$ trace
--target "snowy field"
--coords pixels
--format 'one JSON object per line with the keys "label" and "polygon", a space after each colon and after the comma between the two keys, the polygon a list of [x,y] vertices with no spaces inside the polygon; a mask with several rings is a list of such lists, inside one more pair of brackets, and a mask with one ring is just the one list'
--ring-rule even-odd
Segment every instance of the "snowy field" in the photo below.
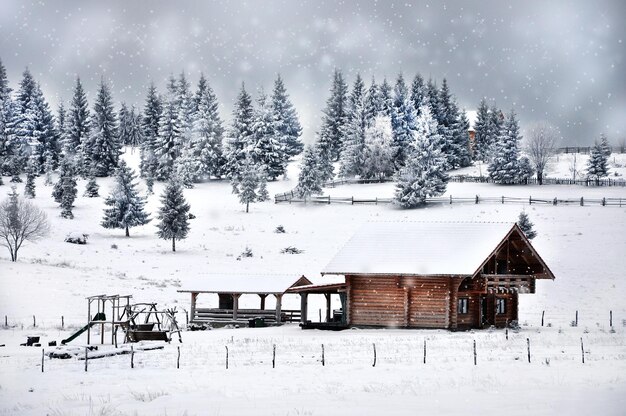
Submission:
{"label": "snowy field", "polygon": [[[438,205],[406,212],[387,205],[372,206],[279,204],[269,202],[253,205],[247,215],[226,182],[207,182],[184,192],[195,216],[188,239],[177,243],[177,253],[170,252],[170,243],[156,238],[154,222],[131,230],[131,238],[124,237],[123,230],[106,230],[100,226],[104,198],[77,198],[74,220],[64,220],[40,177],[35,203],[47,212],[53,230],[45,240],[22,248],[18,263],[8,261],[8,250],[0,251],[0,318],[7,316],[9,328],[0,330],[0,393],[0,414],[53,415],[183,415],[273,414],[278,415],[385,414],[455,414],[461,411],[503,412],[510,414],[624,414],[626,399],[626,207],[471,204]],[[540,234],[533,242],[556,276],[556,281],[537,281],[537,294],[520,296],[521,330],[506,337],[503,330],[450,333],[446,331],[352,330],[335,333],[299,330],[296,325],[261,329],[227,329],[183,333],[180,369],[176,369],[177,342],[162,350],[138,352],[131,371],[128,354],[91,361],[86,374],[81,360],[45,360],[45,373],[41,373],[41,349],[17,346],[29,336],[41,336],[43,343],[64,338],[86,321],[86,296],[108,293],[132,294],[135,301],[156,301],[163,307],[189,308],[189,296],[175,291],[191,281],[216,275],[252,273],[305,275],[317,284],[332,280],[318,273],[359,226],[367,221],[514,221],[524,208]],[[489,184],[452,183],[447,192],[455,196],[499,196],[579,198],[626,197],[626,188],[566,186],[500,186]],[[345,185],[327,190],[331,195],[391,197],[394,184]],[[289,178],[269,184],[270,194],[292,190],[297,176],[296,166],[290,166]],[[89,233],[88,245],[79,246],[62,242],[69,232]],[[550,176],[565,176],[568,162],[563,154]],[[147,211],[155,212],[163,185],[157,183]],[[312,296],[309,314],[315,320],[323,300]],[[299,298],[286,295],[283,308],[299,308]],[[291,245],[305,251],[301,255],[280,254],[280,250]],[[257,306],[258,297],[243,295],[240,306]],[[199,296],[199,305],[216,306],[217,298]],[[102,179],[100,195],[107,196],[112,179]],[[255,256],[237,261],[237,256],[248,246]],[[276,369],[271,369],[272,346],[277,345]],[[225,345],[230,349],[230,367],[225,369]],[[477,340],[477,366],[473,361],[472,341]],[[527,338],[531,340],[532,362],[527,360]],[[321,365],[321,344],[325,344],[326,366]],[[428,345],[427,364],[423,363],[423,340]],[[616,155],[615,164],[626,165],[625,155]],[[134,167],[139,155],[124,155]],[[580,339],[583,338],[586,363],[582,364]],[[287,234],[273,233],[277,225],[283,225]],[[379,354],[373,368],[373,342]],[[570,326],[578,310],[579,326]],[[84,345],[85,337],[73,341],[71,345]],[[613,312],[613,332],[609,326],[609,311]],[[65,317],[66,329],[60,330],[61,315]],[[545,327],[541,327],[541,313],[545,311]],[[37,327],[32,327],[32,315],[36,315]],[[86,182],[79,181],[79,196]]]}

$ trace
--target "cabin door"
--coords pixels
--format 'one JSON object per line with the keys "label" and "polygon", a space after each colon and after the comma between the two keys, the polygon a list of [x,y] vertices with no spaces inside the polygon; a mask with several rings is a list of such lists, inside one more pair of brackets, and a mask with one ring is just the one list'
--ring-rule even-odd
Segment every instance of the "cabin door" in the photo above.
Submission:
{"label": "cabin door", "polygon": [[493,295],[482,295],[480,298],[480,327],[482,328],[491,326],[495,324],[495,300]]}

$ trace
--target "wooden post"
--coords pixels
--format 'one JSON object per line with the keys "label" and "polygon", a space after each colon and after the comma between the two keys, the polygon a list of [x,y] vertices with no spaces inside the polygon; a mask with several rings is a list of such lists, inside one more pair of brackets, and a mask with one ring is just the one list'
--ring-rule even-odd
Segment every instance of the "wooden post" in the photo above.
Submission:
{"label": "wooden post", "polygon": [[322,366],[325,366],[325,357],[324,344],[321,344],[322,352]]}
{"label": "wooden post", "polygon": [[33,327],[36,327],[36,318],[34,314],[33,317]]}
{"label": "wooden post", "polygon": [[584,206],[584,197],[581,197],[580,202],[580,206]]}
{"label": "wooden post", "polygon": [[85,360],[84,371],[87,372],[88,370],[88,348],[89,347],[85,346]]}
{"label": "wooden post", "polygon": [[260,308],[261,310],[265,310],[265,302],[267,295],[268,294],[259,294],[260,300]]}
{"label": "wooden post", "polygon": [[90,344],[90,330],[91,316],[90,307],[91,309],[91,299],[88,299],[88,317],[87,321],[88,325],[87,334],[87,344]]}
{"label": "wooden post", "polygon": [[229,363],[229,355],[228,346],[225,346],[226,352],[226,358],[225,363],[226,369],[228,369]]}
{"label": "wooden post", "polygon": [[64,329],[64,316],[61,316],[61,323],[62,321],[61,325],[61,328]]}
{"label": "wooden post", "polygon": [[583,365],[585,362],[585,357],[583,341],[582,337],[580,338],[581,340],[581,346],[582,360]]}
{"label": "wooden post", "polygon": [[577,328],[578,324],[578,310],[576,310],[575,317],[575,325]]}
{"label": "wooden post", "polygon": [[373,355],[374,353],[373,367],[375,367],[377,358],[376,353],[376,347],[374,342],[373,345]]}
{"label": "wooden post", "polygon": [[426,339],[424,339],[424,350],[423,359],[423,363],[426,364]]}
{"label": "wooden post", "polygon": [[8,318],[6,314],[5,317],[5,327],[8,327]]}
{"label": "wooden post", "polygon": [[180,346],[177,346],[177,369],[181,368],[180,367]]}
{"label": "wooden post", "polygon": [[281,315],[282,299],[282,295],[275,294],[276,300],[276,320],[277,324],[280,324],[281,322]]}
{"label": "wooden post", "polygon": [[238,301],[240,294],[232,294],[233,302],[233,320],[237,320],[238,316]]}
{"label": "wooden post", "polygon": [[613,322],[612,309],[610,312],[610,326],[612,329],[613,325]]}
{"label": "wooden post", "polygon": [[44,348],[42,348],[42,352],[41,365],[41,371],[43,374],[44,370],[44,364],[45,352]]}
{"label": "wooden post", "polygon": [[479,197],[480,196],[476,195],[475,200],[475,204],[478,204],[479,202]]}
{"label": "wooden post", "polygon": [[502,204],[504,204],[504,196],[502,196],[501,201]]}
{"label": "wooden post", "polygon": [[528,359],[528,363],[531,363],[531,357],[530,344],[530,340],[531,339],[527,338],[527,349]]}
{"label": "wooden post", "polygon": [[541,325],[543,328],[544,324],[544,319],[545,311],[546,310],[542,311]]}
{"label": "wooden post", "polygon": [[306,325],[307,319],[308,299],[307,300],[308,294],[306,293],[300,293],[301,299],[301,322]]}
{"label": "wooden post", "polygon": [[505,332],[506,340],[510,339],[509,338],[508,333],[508,322],[505,328]]}
{"label": "wooden post", "polygon": [[473,343],[473,347],[474,363],[475,367],[477,364],[477,356],[476,345],[476,341],[474,338]]}
{"label": "wooden post", "polygon": [[331,320],[331,294],[329,293],[327,294],[325,294],[326,300],[326,322],[330,322]]}
{"label": "wooden post", "polygon": [[130,352],[131,358],[131,369],[134,368],[134,349],[132,345],[131,346],[131,354]]}
{"label": "wooden post", "polygon": [[274,343],[273,347],[272,362],[272,368],[275,368],[275,362],[276,350],[276,346]]}
{"label": "wooden post", "polygon": [[192,292],[191,295],[191,310],[190,308],[191,314],[191,320],[193,321],[195,320],[196,312],[196,304],[198,293]]}
{"label": "wooden post", "polygon": [[318,309],[319,319],[320,324],[322,321],[321,308]]}

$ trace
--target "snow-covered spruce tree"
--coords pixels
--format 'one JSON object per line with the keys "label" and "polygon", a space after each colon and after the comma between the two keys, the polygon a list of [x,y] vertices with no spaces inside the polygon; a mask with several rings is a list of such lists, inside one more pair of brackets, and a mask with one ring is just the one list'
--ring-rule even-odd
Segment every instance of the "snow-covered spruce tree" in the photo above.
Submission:
{"label": "snow-covered spruce tree", "polygon": [[162,112],[162,104],[157,92],[155,85],[151,83],[148,92],[143,112],[142,123],[143,140],[141,144],[140,153],[140,175],[143,177],[155,177],[158,164],[155,154],[155,148],[159,133],[159,124]]}
{"label": "snow-covered spruce tree", "polygon": [[340,158],[341,165],[339,175],[342,177],[352,177],[361,175],[364,163],[365,143],[365,131],[367,127],[367,117],[365,105],[365,92],[364,83],[358,73],[348,101],[347,120],[344,126],[344,140]]}
{"label": "snow-covered spruce tree", "polygon": [[483,162],[487,161],[487,156],[489,152],[490,141],[489,123],[490,125],[489,116],[489,108],[485,98],[483,98],[478,107],[476,120],[474,125],[475,133],[473,152],[474,160]]}
{"label": "snow-covered spruce tree", "polygon": [[422,205],[427,198],[438,196],[444,193],[446,189],[448,178],[445,171],[446,159],[441,150],[441,138],[437,132],[437,123],[431,115],[429,105],[424,105],[420,110],[421,114],[416,123],[416,129],[411,146],[411,152],[406,164],[397,175],[396,188],[394,202],[404,208],[412,208]]}
{"label": "snow-covered spruce tree", "polygon": [[376,83],[373,76],[369,87],[365,93],[364,103],[365,111],[365,117],[367,126],[371,126],[374,122],[375,118],[378,116],[382,109],[382,106],[379,87]]}
{"label": "snow-covered spruce tree", "polygon": [[305,198],[322,193],[322,182],[318,164],[318,156],[314,145],[310,145],[305,148],[300,167],[301,165],[296,192],[300,198]]}
{"label": "snow-covered spruce tree", "polygon": [[329,157],[329,161],[320,160],[320,163],[331,163],[338,160],[341,152],[345,132],[344,127],[347,115],[347,94],[348,88],[346,83],[340,70],[336,69],[334,71],[332,85],[330,91],[330,96],[326,102],[326,106],[323,111],[321,128],[318,134],[318,145],[320,157]]}
{"label": "snow-covered spruce tree", "polygon": [[142,117],[139,111],[132,105],[130,110],[127,121],[127,136],[128,144],[133,148],[132,153],[136,147],[141,146],[143,140]]}
{"label": "snow-covered spruce tree", "polygon": [[97,183],[95,175],[91,174],[89,176],[88,182],[87,182],[83,196],[91,198],[97,197],[101,196],[99,194],[99,186]]}
{"label": "snow-covered spruce tree", "polygon": [[154,194],[153,185],[154,187],[154,178],[151,176],[147,176],[146,179],[147,194],[150,195]]}
{"label": "snow-covered spruce tree", "polygon": [[271,110],[273,118],[273,125],[272,127],[277,139],[283,146],[288,157],[292,157],[302,153],[303,145],[300,139],[302,132],[302,128],[299,121],[297,113],[290,99],[283,81],[279,73],[274,83],[274,86],[271,97]]}
{"label": "snow-covered spruce tree", "polygon": [[225,157],[225,172],[230,178],[234,178],[240,174],[243,161],[251,154],[253,148],[254,133],[253,129],[254,115],[251,96],[246,92],[244,83],[242,83],[241,89],[237,97],[232,116],[232,123],[228,133],[228,137],[224,151]]}
{"label": "snow-covered spruce tree", "polygon": [[258,189],[260,185],[262,173],[260,168],[256,165],[251,157],[248,157],[242,161],[240,174],[230,180],[233,188],[233,192],[239,196],[240,203],[245,204],[247,214],[249,211],[249,204],[258,201]]}
{"label": "snow-covered spruce tree", "polygon": [[181,155],[174,161],[174,171],[176,176],[180,182],[185,188],[189,189],[193,188],[194,184],[197,180],[198,163],[193,155],[193,151],[189,144],[185,145]]}
{"label": "snow-covered spruce tree", "polygon": [[270,200],[269,191],[268,193],[267,184],[267,174],[263,172],[262,168],[259,177],[259,184],[257,194],[257,201],[260,202],[264,202]]}
{"label": "snow-covered spruce tree", "polygon": [[119,164],[115,177],[115,183],[110,195],[105,199],[105,203],[109,208],[104,209],[104,216],[101,224],[104,228],[111,229],[124,229],[126,237],[130,237],[129,228],[146,224],[151,220],[145,210],[146,198],[139,195],[135,180],[138,176],[127,166],[126,162],[122,159]]}
{"label": "snow-covered spruce tree", "polygon": [[37,114],[34,99],[36,93],[37,85],[33,77],[28,68],[26,68],[14,101],[13,109],[10,122],[11,142],[10,146],[11,152],[9,159],[11,172],[13,179],[17,179],[18,175],[23,172],[31,152],[30,140],[35,136]]}
{"label": "snow-covered spruce tree", "polygon": [[272,180],[285,173],[286,167],[289,157],[285,144],[280,138],[280,134],[274,130],[275,126],[273,122],[273,110],[262,88],[257,101],[257,106],[254,112],[254,117],[252,126],[253,138],[252,158],[256,165],[260,167],[268,178]]}
{"label": "snow-covered spruce tree", "polygon": [[393,95],[393,105],[391,113],[391,121],[393,137],[393,152],[394,164],[397,171],[405,164],[415,129],[416,113],[407,88],[402,75],[400,74],[396,82]]}
{"label": "snow-covered spruce tree", "polygon": [[162,239],[172,241],[172,251],[176,251],[176,240],[181,240],[186,238],[189,231],[189,213],[190,207],[184,198],[182,185],[175,179],[171,179],[168,183],[161,197],[161,206],[158,212],[157,218],[159,221],[157,235]]}
{"label": "snow-covered spruce tree", "polygon": [[118,115],[119,125],[118,130],[120,143],[125,146],[130,145],[128,137],[129,112],[126,102],[121,102],[120,109]]}
{"label": "snow-covered spruce tree", "polygon": [[44,156],[44,166],[43,166],[45,181],[44,179],[44,184],[45,186],[49,186],[53,184],[52,179],[52,174],[54,170],[54,159],[51,153],[51,152],[48,151]]}
{"label": "snow-covered spruce tree", "polygon": [[55,162],[58,164],[58,159],[64,155],[65,149],[65,144],[67,140],[67,128],[68,124],[69,112],[67,111],[63,102],[59,102],[57,109],[57,114],[55,120],[55,128],[58,135],[58,147],[59,153]]}
{"label": "snow-covered spruce tree", "polygon": [[500,135],[493,147],[492,154],[492,161],[488,168],[489,176],[496,184],[513,184],[521,182],[521,176],[519,160],[519,143],[521,139],[518,122],[514,110],[511,110],[501,130]]}
{"label": "snow-covered spruce tree", "polygon": [[426,104],[428,99],[426,86],[425,86],[423,77],[418,73],[414,78],[412,82],[411,87],[410,97],[414,107],[416,111],[416,117],[420,116],[419,110],[422,106]]}
{"label": "snow-covered spruce tree", "polygon": [[198,86],[198,90],[195,97],[196,108],[193,125],[190,149],[192,150],[197,169],[195,173],[196,180],[201,180],[213,176],[218,177],[222,175],[224,160],[222,146],[223,136],[224,130],[222,126],[222,121],[218,112],[218,102],[213,90],[206,81],[202,74]]}
{"label": "snow-covered spruce tree", "polygon": [[608,141],[607,137],[603,132],[600,136],[600,146],[604,155],[605,155],[607,159],[607,161],[610,156],[612,151],[612,149]]}
{"label": "snow-covered spruce tree", "polygon": [[24,196],[30,199],[35,198],[36,192],[35,187],[36,169],[36,163],[32,157],[28,163],[26,167],[26,182],[24,192]]}
{"label": "snow-covered spruce tree", "polygon": [[537,236],[537,232],[533,228],[534,224],[530,220],[527,214],[523,210],[519,216],[517,222],[518,225],[528,239],[531,240]]}
{"label": "snow-covered spruce tree", "polygon": [[443,124],[443,113],[440,100],[440,93],[436,83],[431,77],[426,84],[426,94],[425,99],[430,108],[432,117],[434,118],[437,123],[439,129],[440,135],[442,127],[439,125]]}
{"label": "snow-covered spruce tree", "polygon": [[157,137],[154,144],[154,150],[156,161],[155,178],[161,180],[166,180],[172,176],[174,167],[174,163],[181,149],[183,131],[182,120],[179,118],[181,113],[178,98],[178,89],[176,80],[172,77],[170,77],[167,88],[167,96],[163,103],[162,113],[159,124]]}
{"label": "snow-covered spruce tree", "polygon": [[33,93],[32,102],[34,113],[33,127],[34,127],[32,139],[35,143],[31,150],[31,154],[29,158],[32,162],[36,173],[38,174],[43,172],[43,166],[45,162],[45,155],[48,151],[52,156],[55,163],[58,159],[60,152],[59,136],[55,126],[54,118],[40,88],[38,83]]}
{"label": "snow-covered spruce tree", "polygon": [[386,78],[384,78],[382,83],[379,88],[380,100],[380,104],[381,106],[380,111],[380,115],[391,117],[393,106],[393,90],[391,86],[388,82]]}
{"label": "snow-covered spruce tree", "polygon": [[533,176],[535,172],[531,162],[529,158],[524,156],[519,159],[519,180],[525,184],[528,184],[528,180]]}
{"label": "snow-covered spruce tree", "polygon": [[60,204],[62,199],[63,194],[63,190],[62,186],[63,182],[62,179],[65,177],[73,177],[74,175],[75,169],[73,164],[68,157],[64,157],[60,162],[59,167],[59,179],[55,183],[53,187],[52,194],[54,201]]}
{"label": "snow-covered spruce tree", "polygon": [[595,180],[597,184],[601,178],[608,176],[607,157],[605,151],[602,147],[600,142],[596,141],[594,145],[591,150],[590,156],[587,165],[587,177]]}
{"label": "snow-covered spruce tree", "polygon": [[60,186],[60,207],[62,208],[61,217],[68,219],[73,219],[74,217],[72,210],[74,201],[75,201],[77,193],[77,183],[74,174],[74,170],[71,166],[64,170],[64,174],[59,178]]}
{"label": "snow-covered spruce tree", "polygon": [[10,124],[13,117],[13,104],[11,98],[11,89],[9,86],[6,70],[0,58],[0,183],[1,181],[1,175],[9,173],[9,160],[11,153]]}
{"label": "snow-covered spruce tree", "polygon": [[454,149],[456,158],[455,158],[453,167],[466,167],[471,165],[470,141],[469,132],[470,124],[466,114],[466,110],[462,109],[458,112],[458,107],[455,102],[454,104],[457,109],[457,120],[452,133],[452,145]]}
{"label": "snow-covered spruce tree", "polygon": [[391,120],[388,116],[378,116],[375,120],[372,126],[365,131],[365,144],[364,163],[361,175],[363,178],[376,179],[381,179],[391,177],[394,173]]}
{"label": "snow-covered spruce tree", "polygon": [[179,111],[179,117],[181,129],[181,134],[179,138],[178,146],[180,154],[184,145],[190,141],[193,127],[194,113],[194,98],[191,92],[191,86],[183,71],[178,78],[177,89],[177,103]]}
{"label": "snow-covered spruce tree", "polygon": [[487,161],[491,161],[496,144],[500,138],[504,124],[505,117],[502,111],[496,107],[495,102],[491,107],[489,111],[488,136],[488,141],[489,145],[487,155]]}
{"label": "snow-covered spruce tree", "polygon": [[82,170],[84,166],[89,164],[85,154],[85,147],[88,146],[91,118],[86,95],[84,91],[79,77],[77,76],[72,99],[67,117],[65,139],[62,145],[65,157],[74,159],[78,169]]}
{"label": "snow-covered spruce tree", "polygon": [[447,80],[444,77],[439,93],[439,113],[440,120],[438,120],[439,129],[439,133],[442,137],[443,141],[443,151],[447,159],[449,169],[460,167],[461,154],[463,150],[461,145],[457,145],[455,140],[459,122],[459,111],[454,98],[451,93],[448,86]]}
{"label": "snow-covered spruce tree", "polygon": [[[95,170],[96,176],[104,177],[113,174],[116,170],[121,152],[121,144],[119,140],[118,129],[117,116],[115,112],[109,85],[102,79],[100,83],[98,94],[94,103],[93,112],[90,124],[90,136],[84,148],[85,159],[89,162],[89,167]],[[83,176],[88,172],[82,172]]]}

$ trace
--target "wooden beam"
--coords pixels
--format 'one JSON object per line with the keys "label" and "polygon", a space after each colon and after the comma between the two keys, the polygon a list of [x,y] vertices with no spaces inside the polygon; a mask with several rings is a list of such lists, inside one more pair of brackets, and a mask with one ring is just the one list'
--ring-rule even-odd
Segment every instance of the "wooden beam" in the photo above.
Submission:
{"label": "wooden beam", "polygon": [[191,300],[190,321],[193,322],[195,318],[196,312],[196,301],[198,294],[197,292],[192,292],[191,295]]}
{"label": "wooden beam", "polygon": [[239,294],[232,294],[233,300],[233,320],[237,320],[238,316],[238,300],[241,295]]}
{"label": "wooden beam", "polygon": [[330,322],[331,320],[331,294],[329,293],[324,294],[324,295],[326,299],[326,322]]}
{"label": "wooden beam", "polygon": [[283,295],[276,294],[274,295],[276,298],[276,321],[279,325],[281,322],[281,317],[282,301],[282,297]]}

